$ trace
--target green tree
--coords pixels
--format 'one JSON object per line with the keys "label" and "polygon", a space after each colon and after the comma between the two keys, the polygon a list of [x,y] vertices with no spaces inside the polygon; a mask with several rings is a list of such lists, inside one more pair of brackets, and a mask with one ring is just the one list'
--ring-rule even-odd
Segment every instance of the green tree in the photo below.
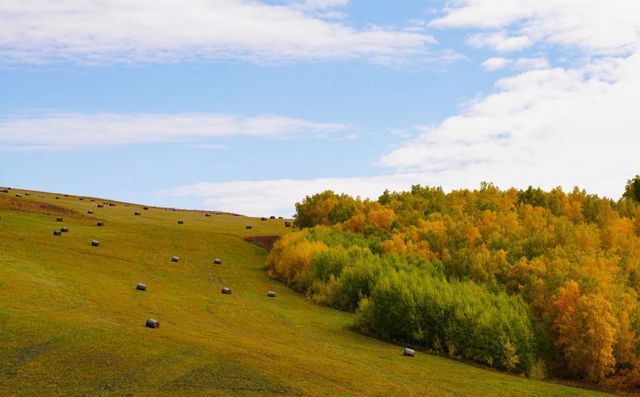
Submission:
{"label": "green tree", "polygon": [[640,175],[636,175],[635,177],[627,181],[627,182],[623,196],[625,198],[640,202]]}

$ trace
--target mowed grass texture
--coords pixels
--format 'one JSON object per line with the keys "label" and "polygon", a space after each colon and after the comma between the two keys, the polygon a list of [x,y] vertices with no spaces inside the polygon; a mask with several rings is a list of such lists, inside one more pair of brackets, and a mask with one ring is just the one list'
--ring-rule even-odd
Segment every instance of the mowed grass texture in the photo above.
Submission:
{"label": "mowed grass texture", "polygon": [[[600,395],[594,392],[513,376],[418,352],[414,358],[402,357],[402,347],[367,338],[350,330],[354,315],[309,303],[304,298],[266,276],[263,268],[267,251],[243,240],[246,236],[286,234],[283,220],[266,220],[223,214],[206,217],[202,211],[174,211],[151,207],[146,211],[139,205],[119,203],[113,207],[96,208],[103,200],[34,192],[16,199],[14,190],[0,195],[0,395],[277,395],[528,396],[561,396]],[[145,328],[145,321],[150,318],[160,321],[160,329]],[[65,225],[70,231],[58,237],[51,232]],[[147,292],[135,291],[138,281],[147,285]],[[232,295],[222,295],[221,287],[231,287]],[[277,291],[277,298],[267,298],[267,290]],[[222,258],[222,265],[212,265],[215,257]],[[173,255],[181,257],[178,263],[170,262]],[[99,247],[91,247],[91,240],[99,240]],[[95,226],[98,220],[106,222],[104,227]],[[56,216],[63,216],[64,222],[56,222]]]}

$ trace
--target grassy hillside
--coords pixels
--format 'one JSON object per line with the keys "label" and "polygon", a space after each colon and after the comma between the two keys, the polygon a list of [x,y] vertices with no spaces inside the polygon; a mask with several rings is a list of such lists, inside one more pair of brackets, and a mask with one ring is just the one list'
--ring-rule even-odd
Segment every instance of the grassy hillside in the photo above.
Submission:
{"label": "grassy hillside", "polygon": [[[147,212],[139,205],[119,203],[113,207],[96,208],[104,201],[37,193],[17,198],[13,190],[0,194],[0,380],[0,395],[98,395],[102,394],[211,395],[339,395],[494,396],[559,396],[600,395],[594,392],[512,376],[419,352],[414,358],[403,358],[400,347],[368,338],[350,331],[353,315],[306,302],[303,298],[265,275],[263,269],[267,251],[242,239],[247,236],[285,234],[283,220],[261,220],[231,215],[211,215],[196,211],[173,211],[151,207]],[[160,329],[144,328],[148,317],[160,320]],[[59,237],[51,232],[63,225],[71,230]],[[147,283],[147,292],[135,291],[137,282]],[[231,287],[233,295],[221,295],[220,287]],[[267,290],[277,290],[277,299],[266,297]],[[223,259],[221,266],[213,266],[215,256]],[[173,255],[180,256],[180,263],[170,262]],[[99,247],[90,246],[93,239],[101,241]],[[106,222],[104,227],[95,226],[98,220]],[[245,224],[253,224],[253,230],[245,230]],[[64,222],[56,222],[56,216],[63,216]]]}

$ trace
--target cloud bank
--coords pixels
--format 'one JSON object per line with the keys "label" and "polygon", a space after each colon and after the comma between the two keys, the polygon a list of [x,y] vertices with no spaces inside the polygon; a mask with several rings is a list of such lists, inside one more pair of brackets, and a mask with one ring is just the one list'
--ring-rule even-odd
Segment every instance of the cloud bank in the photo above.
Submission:
{"label": "cloud bank", "polygon": [[199,60],[211,61],[229,59],[244,60],[261,63],[300,61],[355,60],[379,63],[398,63],[426,55],[426,47],[436,42],[430,35],[405,29],[372,26],[359,30],[333,18],[322,17],[336,8],[348,4],[343,0],[318,0],[272,5],[253,0],[220,0],[212,1],[190,0],[119,0],[103,1],[61,0],[50,2],[34,0],[0,2],[0,58],[3,62],[24,63],[39,63],[55,61],[66,61],[86,63],[175,62]]}

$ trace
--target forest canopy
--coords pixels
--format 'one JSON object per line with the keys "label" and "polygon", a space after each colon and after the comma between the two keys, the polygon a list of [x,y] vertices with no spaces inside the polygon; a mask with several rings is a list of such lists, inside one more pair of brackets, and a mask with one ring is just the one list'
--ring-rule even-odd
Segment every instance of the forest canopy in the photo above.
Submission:
{"label": "forest canopy", "polygon": [[315,302],[357,313],[357,330],[390,341],[408,344],[443,355],[469,360],[502,370],[530,375],[582,379],[628,387],[640,385],[640,319],[638,301],[640,289],[640,207],[634,194],[640,185],[631,180],[626,187],[629,193],[617,202],[576,189],[568,194],[559,188],[547,191],[535,188],[501,190],[491,184],[483,184],[478,190],[459,190],[446,193],[440,188],[413,186],[411,191],[392,193],[387,191],[377,200],[364,200],[328,191],[308,197],[296,205],[295,231],[279,240],[269,255],[267,266],[270,275],[304,293]]}

